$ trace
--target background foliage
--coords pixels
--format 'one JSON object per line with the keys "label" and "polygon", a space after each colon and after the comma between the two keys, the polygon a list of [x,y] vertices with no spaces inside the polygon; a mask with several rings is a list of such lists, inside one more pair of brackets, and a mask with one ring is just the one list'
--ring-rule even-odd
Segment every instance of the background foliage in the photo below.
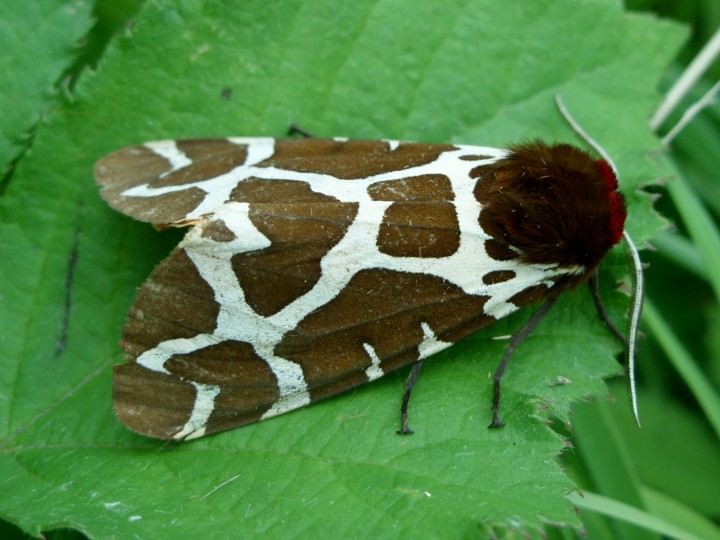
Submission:
{"label": "background foliage", "polygon": [[[717,109],[703,114],[662,157],[647,127],[661,77],[684,35],[676,25],[623,11],[611,0],[523,2],[357,2],[327,10],[321,1],[245,2],[235,11],[224,2],[88,2],[57,0],[37,6],[12,1],[0,35],[8,91],[0,93],[1,121],[0,163],[8,167],[0,210],[0,355],[0,478],[4,478],[0,514],[7,519],[0,535],[120,537],[178,537],[213,528],[229,535],[389,537],[481,537],[487,534],[574,536],[581,525],[592,538],[657,538],[657,531],[685,538],[718,538],[720,468],[718,461],[717,387],[720,380],[717,297],[711,269],[720,249],[717,239]],[[617,160],[631,205],[630,233],[644,242],[663,226],[637,187],[664,175],[668,194],[656,205],[679,226],[653,241],[659,252],[648,253],[649,305],[640,360],[642,432],[631,425],[621,379],[611,388],[619,403],[608,403],[602,378],[617,373],[617,346],[597,322],[585,292],[569,295],[521,350],[507,377],[504,431],[486,431],[490,384],[484,378],[502,355],[503,345],[491,337],[512,333],[531,313],[523,311],[428,362],[413,402],[415,436],[401,439],[393,434],[404,373],[279,419],[191,443],[169,446],[131,434],[113,420],[110,402],[110,366],[121,359],[115,343],[134,290],[177,240],[112,213],[99,199],[90,176],[93,161],[115,148],[157,138],[258,134],[282,135],[292,121],[317,134],[505,145],[510,141],[538,136],[574,140],[551,101],[560,90],[574,114]],[[696,11],[664,14],[702,23],[662,84],[668,84],[720,20],[710,1],[686,4]],[[622,257],[612,255],[604,266],[604,287],[614,318],[620,319],[627,299],[610,291],[624,272]],[[551,385],[559,374],[573,381],[568,385]],[[591,403],[576,402],[587,395],[601,395]],[[555,418],[555,432],[544,421]]]}

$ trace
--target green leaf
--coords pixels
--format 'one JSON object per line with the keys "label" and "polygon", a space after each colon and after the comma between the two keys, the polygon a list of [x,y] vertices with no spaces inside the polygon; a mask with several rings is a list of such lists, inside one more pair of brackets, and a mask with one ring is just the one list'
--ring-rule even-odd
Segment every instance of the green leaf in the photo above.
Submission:
{"label": "green leaf", "polygon": [[44,0],[40,2],[28,2],[24,0],[4,0],[0,20],[0,72],[2,76],[2,90],[0,98],[0,172],[4,171],[11,161],[26,148],[30,130],[54,101],[55,84],[73,60],[77,52],[77,42],[91,28],[90,3],[82,0]]}
{"label": "green leaf", "polygon": [[[564,495],[574,488],[555,459],[566,443],[544,423],[552,413],[567,420],[569,403],[586,395],[607,393],[602,379],[620,371],[613,357],[621,348],[599,322],[586,291],[568,294],[520,349],[507,371],[503,396],[504,430],[488,430],[492,373],[505,348],[495,337],[513,333],[532,313],[528,310],[500,322],[427,362],[410,406],[415,436],[395,436],[404,374],[399,373],[339,397],[275,419],[198,441],[169,445],[133,435],[112,417],[110,366],[121,359],[115,344],[135,289],[178,240],[112,212],[100,200],[91,177],[93,162],[112,150],[152,139],[236,135],[283,135],[293,122],[320,136],[380,137],[502,146],[528,137],[559,138],[581,144],[554,108],[554,94],[561,91],[570,110],[616,159],[630,206],[629,231],[642,243],[663,225],[637,188],[659,175],[645,155],[660,148],[645,122],[658,98],[653,88],[684,34],[675,26],[650,17],[623,13],[615,0],[547,0],[535,2],[368,0],[332,5],[317,1],[247,1],[233,10],[219,0],[148,3],[129,30],[107,50],[98,72],[83,75],[73,100],[51,115],[39,131],[31,154],[21,161],[0,209],[0,241],[3,255],[1,328],[0,474],[6,494],[0,513],[33,535],[51,527],[72,526],[94,537],[183,537],[219,529],[225,536],[246,537],[262,533],[272,537],[479,537],[491,530],[536,535],[549,523],[579,527],[579,519]],[[610,291],[625,269],[619,254],[611,254],[603,268],[603,283],[612,317],[619,319],[628,299]]]}

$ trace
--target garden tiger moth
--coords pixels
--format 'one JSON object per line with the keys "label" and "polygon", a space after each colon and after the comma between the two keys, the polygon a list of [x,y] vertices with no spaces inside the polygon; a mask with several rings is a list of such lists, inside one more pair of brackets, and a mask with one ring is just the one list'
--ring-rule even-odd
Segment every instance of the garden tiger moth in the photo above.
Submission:
{"label": "garden tiger moth", "polygon": [[[527,304],[545,302],[532,319],[515,334],[494,375],[491,427],[499,427],[500,381],[513,351],[547,313],[561,292],[589,282],[600,316],[621,339],[603,311],[597,289],[597,269],[605,254],[624,237],[629,243],[639,284],[642,276],[637,253],[624,228],[626,209],[610,159],[596,159],[575,146],[534,141],[499,149],[487,147],[337,139],[226,138],[153,142],[116,151],[97,162],[95,173],[103,198],[118,211],[159,227],[190,226],[181,244],[158,266],[138,292],[120,341],[127,362],[114,368],[113,395],[116,416],[133,431],[156,438],[184,440],[222,431],[287,412],[349,389],[411,364],[401,408],[401,433],[411,433],[406,416],[410,395],[425,358]],[[635,299],[627,341],[631,369],[640,305]],[[633,410],[637,414],[633,374],[630,368]]]}

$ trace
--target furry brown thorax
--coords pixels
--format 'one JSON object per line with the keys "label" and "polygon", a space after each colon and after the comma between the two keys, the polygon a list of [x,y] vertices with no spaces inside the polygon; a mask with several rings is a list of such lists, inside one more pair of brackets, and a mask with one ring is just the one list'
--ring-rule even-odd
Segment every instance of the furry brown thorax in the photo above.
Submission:
{"label": "furry brown thorax", "polygon": [[589,277],[611,247],[619,242],[622,237],[626,211],[623,195],[618,190],[617,178],[605,160],[597,160],[578,148],[565,144],[549,145],[540,141],[511,146],[508,156],[491,165],[480,166],[474,172],[479,181],[475,191],[476,198],[484,207],[480,220],[482,228],[523,262],[531,264],[551,264],[563,267],[584,267],[582,277]]}

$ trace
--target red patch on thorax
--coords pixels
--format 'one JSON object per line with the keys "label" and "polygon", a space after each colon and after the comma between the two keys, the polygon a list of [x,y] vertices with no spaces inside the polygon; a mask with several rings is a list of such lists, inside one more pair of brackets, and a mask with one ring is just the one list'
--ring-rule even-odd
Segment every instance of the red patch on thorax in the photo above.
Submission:
{"label": "red patch on thorax", "polygon": [[618,187],[618,180],[612,168],[605,160],[600,159],[595,162],[598,170],[606,185],[606,192],[610,207],[610,222],[609,224],[614,244],[618,243],[622,237],[623,233],[625,220],[627,215],[622,195],[617,191]]}

